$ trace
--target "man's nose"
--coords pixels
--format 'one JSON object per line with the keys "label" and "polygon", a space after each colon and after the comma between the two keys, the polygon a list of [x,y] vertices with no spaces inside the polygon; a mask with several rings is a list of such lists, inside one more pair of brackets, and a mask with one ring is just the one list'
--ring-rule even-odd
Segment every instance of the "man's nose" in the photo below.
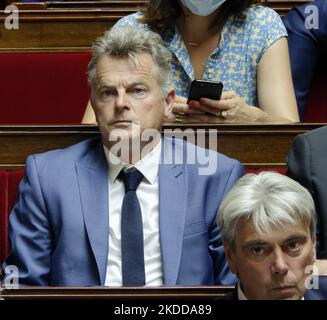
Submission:
{"label": "man's nose", "polygon": [[281,249],[277,249],[273,254],[272,260],[271,263],[271,270],[273,274],[278,275],[283,275],[287,273],[288,271],[288,266],[286,257],[284,253]]}
{"label": "man's nose", "polygon": [[115,108],[118,110],[129,108],[129,102],[127,94],[124,92],[118,92],[117,96],[116,94],[115,104]]}

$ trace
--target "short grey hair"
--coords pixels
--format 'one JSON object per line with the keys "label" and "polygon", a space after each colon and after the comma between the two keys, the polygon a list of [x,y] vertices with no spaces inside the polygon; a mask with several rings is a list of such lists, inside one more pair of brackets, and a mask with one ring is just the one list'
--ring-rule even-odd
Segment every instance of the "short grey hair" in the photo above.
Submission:
{"label": "short grey hair", "polygon": [[266,233],[272,230],[272,228],[282,228],[286,224],[294,225],[300,222],[302,222],[309,227],[312,239],[315,237],[316,225],[316,220],[314,202],[311,195],[308,190],[292,179],[279,173],[265,171],[258,174],[247,174],[240,179],[227,194],[222,203],[218,211],[217,222],[221,229],[222,239],[230,244],[233,249],[235,249],[235,243],[236,233],[239,223],[247,219],[252,219],[253,224],[257,232],[261,233]]}
{"label": "short grey hair", "polygon": [[112,28],[96,40],[92,47],[93,49],[92,58],[88,66],[88,76],[89,84],[91,85],[94,78],[96,65],[100,58],[105,55],[120,57],[127,57],[137,64],[137,56],[140,54],[149,54],[152,58],[156,66],[155,75],[158,82],[161,88],[161,92],[164,96],[173,88],[171,70],[171,53],[163,44],[161,37],[156,33],[145,27],[117,26]]}

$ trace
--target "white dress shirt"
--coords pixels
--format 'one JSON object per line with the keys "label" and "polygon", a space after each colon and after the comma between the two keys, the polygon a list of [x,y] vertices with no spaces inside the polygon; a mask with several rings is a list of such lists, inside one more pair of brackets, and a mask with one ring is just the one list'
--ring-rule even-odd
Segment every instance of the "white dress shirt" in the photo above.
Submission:
{"label": "white dress shirt", "polygon": [[130,165],[122,162],[115,157],[105,146],[104,149],[109,168],[108,182],[109,218],[109,247],[107,268],[105,282],[105,286],[122,286],[121,247],[121,214],[122,204],[125,193],[124,184],[117,178],[121,170],[127,169],[133,166],[142,173],[144,177],[136,191],[137,196],[141,207],[143,224],[144,249],[145,269],[146,285],[151,286],[159,286],[163,284],[163,279],[161,253],[159,238],[159,187],[158,174],[161,151],[161,141],[160,143],[149,153],[134,165]]}

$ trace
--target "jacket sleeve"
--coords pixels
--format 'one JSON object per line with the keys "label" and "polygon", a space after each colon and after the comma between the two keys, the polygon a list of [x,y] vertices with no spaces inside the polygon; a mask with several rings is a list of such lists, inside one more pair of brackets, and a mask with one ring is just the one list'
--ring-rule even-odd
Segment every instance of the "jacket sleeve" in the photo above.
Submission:
{"label": "jacket sleeve", "polygon": [[[303,134],[299,134],[294,140],[291,149],[287,158],[287,168],[288,166],[287,174],[288,176],[298,182],[303,186],[309,191],[316,202],[315,196],[315,192],[312,179],[311,157],[312,157],[310,150],[311,150],[309,139]],[[317,216],[316,235],[316,242],[317,254],[320,255],[321,247],[321,220],[319,214],[316,209]]]}
{"label": "jacket sleeve", "polygon": [[[38,175],[37,166],[37,162],[35,156],[31,156],[27,159],[24,179],[20,183],[18,199],[9,217],[9,237],[11,249],[10,255],[5,260],[3,266],[4,271],[6,272],[6,267],[10,265],[18,268],[18,279],[20,285],[49,285],[50,266],[52,247],[52,240],[46,208]],[[4,284],[6,284],[6,278],[10,275],[5,273]]]}
{"label": "jacket sleeve", "polygon": [[304,134],[299,134],[294,140],[290,151],[287,158],[287,168],[288,166],[287,175],[297,181],[306,188],[312,193],[313,191],[311,177],[310,158],[311,156],[309,142]]}
{"label": "jacket sleeve", "polygon": [[[225,255],[221,237],[221,232],[215,220],[215,227],[210,233],[210,242],[209,249],[211,253],[212,258],[214,262],[215,270],[215,283],[218,285],[234,285],[238,280],[237,276],[230,271]],[[223,194],[222,199],[233,186],[244,174],[244,169],[239,161],[235,161],[233,166],[228,177]]]}

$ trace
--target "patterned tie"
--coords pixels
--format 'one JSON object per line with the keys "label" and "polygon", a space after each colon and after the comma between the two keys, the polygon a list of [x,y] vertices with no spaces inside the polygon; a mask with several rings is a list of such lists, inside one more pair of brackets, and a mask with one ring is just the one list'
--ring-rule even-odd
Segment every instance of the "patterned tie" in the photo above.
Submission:
{"label": "patterned tie", "polygon": [[145,285],[144,251],[143,238],[143,230],[142,217],[140,205],[136,194],[136,190],[143,178],[142,173],[135,169],[134,171],[125,172],[122,170],[118,176],[123,182],[125,187],[125,194],[122,205],[121,226],[121,240],[122,262],[122,279],[123,285]]}

